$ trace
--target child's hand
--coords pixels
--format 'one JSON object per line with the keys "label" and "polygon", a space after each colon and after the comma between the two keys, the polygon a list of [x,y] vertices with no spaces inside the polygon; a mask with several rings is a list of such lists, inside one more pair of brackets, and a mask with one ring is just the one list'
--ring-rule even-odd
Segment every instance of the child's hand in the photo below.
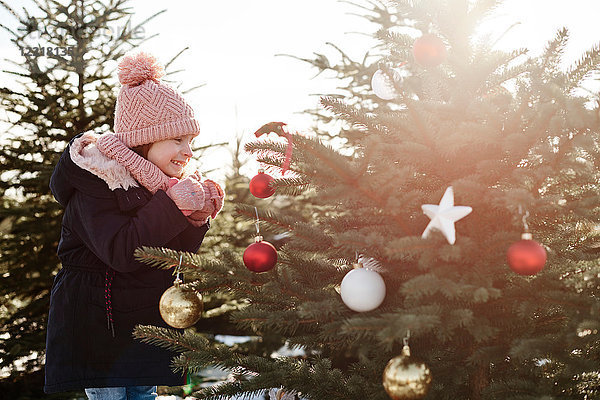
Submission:
{"label": "child's hand", "polygon": [[223,206],[224,196],[224,191],[217,183],[208,179],[201,183],[205,192],[205,204],[202,209],[194,212],[188,216],[188,220],[195,226],[200,226],[206,223],[209,216],[214,219]]}
{"label": "child's hand", "polygon": [[202,184],[204,188],[206,197],[207,195],[206,205],[212,209],[210,215],[214,219],[223,206],[224,198],[225,193],[219,184],[207,178]]}
{"label": "child's hand", "polygon": [[204,208],[206,199],[204,186],[194,178],[189,177],[179,181],[172,177],[169,181],[169,189],[167,190],[167,194],[175,203],[185,216],[192,214],[195,211],[200,210]]}

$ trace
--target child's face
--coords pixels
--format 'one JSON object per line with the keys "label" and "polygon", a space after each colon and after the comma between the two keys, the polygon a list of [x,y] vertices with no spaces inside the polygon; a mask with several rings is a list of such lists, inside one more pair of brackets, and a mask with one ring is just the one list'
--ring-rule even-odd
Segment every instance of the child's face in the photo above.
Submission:
{"label": "child's face", "polygon": [[181,137],[173,139],[168,139],[152,143],[148,151],[147,159],[154,164],[167,175],[171,177],[180,177],[184,167],[192,156],[191,144],[195,135],[182,135]]}

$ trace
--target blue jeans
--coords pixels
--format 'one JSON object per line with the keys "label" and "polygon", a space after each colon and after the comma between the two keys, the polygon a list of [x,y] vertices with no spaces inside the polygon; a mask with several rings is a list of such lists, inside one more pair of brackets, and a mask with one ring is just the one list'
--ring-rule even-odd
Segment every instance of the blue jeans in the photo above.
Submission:
{"label": "blue jeans", "polygon": [[156,392],[157,390],[157,386],[131,386],[129,387],[119,387],[97,388],[86,388],[85,392],[89,400],[154,400],[157,396]]}

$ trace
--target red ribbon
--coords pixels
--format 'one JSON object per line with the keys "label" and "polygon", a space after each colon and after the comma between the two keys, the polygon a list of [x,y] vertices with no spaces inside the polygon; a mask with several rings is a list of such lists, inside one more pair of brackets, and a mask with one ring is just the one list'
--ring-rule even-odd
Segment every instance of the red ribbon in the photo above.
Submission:
{"label": "red ribbon", "polygon": [[262,126],[254,133],[257,138],[265,134],[273,132],[282,137],[287,138],[288,143],[287,145],[284,162],[282,166],[282,176],[286,172],[289,167],[291,159],[293,147],[292,144],[292,135],[283,127],[288,124],[281,122],[270,122]]}

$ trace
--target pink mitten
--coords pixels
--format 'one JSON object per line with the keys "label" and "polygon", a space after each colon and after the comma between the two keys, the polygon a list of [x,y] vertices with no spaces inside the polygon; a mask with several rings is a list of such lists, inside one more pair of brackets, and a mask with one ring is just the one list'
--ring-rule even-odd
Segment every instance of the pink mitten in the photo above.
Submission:
{"label": "pink mitten", "polygon": [[214,219],[223,206],[224,196],[224,191],[217,183],[208,179],[202,182],[205,192],[205,203],[204,207],[188,216],[188,220],[194,225],[199,226],[205,224],[209,216]]}
{"label": "pink mitten", "polygon": [[206,194],[208,198],[212,203],[212,210],[210,215],[214,219],[223,207],[224,197],[225,193],[219,184],[207,178],[202,184],[204,188]]}
{"label": "pink mitten", "polygon": [[198,227],[203,225],[207,223],[210,214],[205,211],[200,210],[193,212],[191,215],[187,216],[189,222],[193,225]]}
{"label": "pink mitten", "polygon": [[171,198],[182,212],[186,216],[191,214],[197,210],[201,210],[204,206],[206,198],[203,185],[195,179],[189,177],[182,180],[174,181],[175,178],[170,178],[169,183],[170,187],[167,191],[167,195]]}

